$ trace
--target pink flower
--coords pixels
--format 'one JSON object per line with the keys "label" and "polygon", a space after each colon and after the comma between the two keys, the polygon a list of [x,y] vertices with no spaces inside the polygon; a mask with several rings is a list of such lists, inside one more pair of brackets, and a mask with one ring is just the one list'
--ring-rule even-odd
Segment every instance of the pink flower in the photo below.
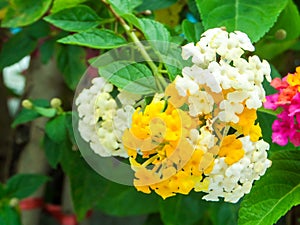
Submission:
{"label": "pink flower", "polygon": [[266,96],[266,101],[263,106],[268,109],[276,110],[277,108],[281,108],[282,112],[276,116],[279,117],[275,120],[272,126],[273,133],[272,134],[272,141],[277,144],[282,146],[287,144],[289,141],[296,146],[300,146],[300,89],[298,88],[300,85],[300,81],[299,77],[300,67],[298,67],[296,73],[288,75],[281,79],[280,78],[276,78],[272,80],[271,85],[273,87],[278,91],[278,93]]}
{"label": "pink flower", "polygon": [[300,110],[300,93],[298,92],[293,98],[289,107],[289,116],[294,116],[295,114],[299,114]]}
{"label": "pink flower", "polygon": [[295,132],[294,134],[290,139],[291,143],[295,146],[300,146],[300,132]]}
{"label": "pink flower", "polygon": [[277,90],[283,89],[289,86],[288,82],[287,84],[286,78],[281,79],[279,78],[274,78],[271,82],[271,86],[275,88]]}
{"label": "pink flower", "polygon": [[277,93],[275,94],[271,94],[273,95],[266,96],[266,103],[265,101],[264,106],[267,110],[268,109],[276,110],[278,107],[279,106],[275,103],[277,103],[279,94]]}
{"label": "pink flower", "polygon": [[290,136],[291,137],[294,136],[295,131],[293,128],[294,125],[293,118],[288,116],[288,115],[287,111],[283,111],[282,113],[278,114],[278,119],[274,121],[273,125],[272,126],[273,133],[272,134],[272,138],[273,142],[278,144],[279,145],[283,146],[287,144]]}

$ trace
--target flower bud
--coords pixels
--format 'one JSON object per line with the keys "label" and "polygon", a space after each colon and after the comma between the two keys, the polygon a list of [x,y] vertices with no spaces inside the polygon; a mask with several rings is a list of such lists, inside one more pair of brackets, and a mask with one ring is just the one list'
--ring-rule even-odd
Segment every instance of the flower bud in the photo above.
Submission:
{"label": "flower bud", "polygon": [[9,205],[12,207],[16,207],[19,203],[19,199],[17,198],[12,198],[11,200],[10,198]]}
{"label": "flower bud", "polygon": [[150,10],[146,10],[142,13],[145,15],[151,15],[152,13],[152,11]]}
{"label": "flower bud", "polygon": [[50,103],[51,107],[53,108],[57,108],[61,106],[62,102],[59,98],[53,98]]}
{"label": "flower bud", "polygon": [[275,34],[275,38],[278,40],[284,40],[285,39],[287,35],[286,30],[282,29],[278,29],[280,30],[277,30]]}
{"label": "flower bud", "polygon": [[31,101],[27,99],[26,99],[22,101],[22,106],[26,109],[32,109],[33,107],[33,105]]}

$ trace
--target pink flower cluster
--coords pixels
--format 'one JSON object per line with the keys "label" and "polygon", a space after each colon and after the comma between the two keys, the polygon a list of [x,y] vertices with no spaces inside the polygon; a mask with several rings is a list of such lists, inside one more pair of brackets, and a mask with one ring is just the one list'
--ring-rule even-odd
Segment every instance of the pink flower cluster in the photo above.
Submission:
{"label": "pink flower cluster", "polygon": [[281,79],[280,78],[276,78],[272,80],[271,84],[278,92],[278,93],[266,96],[267,101],[263,104],[265,108],[275,110],[279,108],[282,110],[278,115],[272,126],[273,133],[272,134],[272,138],[273,142],[278,144],[282,146],[287,144],[288,140],[296,146],[300,146],[300,67],[297,67],[295,74],[289,74]]}

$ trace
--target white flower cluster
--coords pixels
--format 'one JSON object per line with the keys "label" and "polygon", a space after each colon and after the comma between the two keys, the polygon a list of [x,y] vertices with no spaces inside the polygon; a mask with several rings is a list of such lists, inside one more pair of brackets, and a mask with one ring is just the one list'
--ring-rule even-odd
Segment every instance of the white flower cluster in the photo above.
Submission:
{"label": "white flower cluster", "polygon": [[[183,59],[188,60],[191,56],[193,65],[182,70],[182,77],[177,76],[175,80],[175,86],[179,95],[187,97],[187,103],[189,107],[189,114],[194,117],[199,116],[206,118],[206,124],[201,127],[200,130],[195,129],[191,130],[189,138],[195,148],[203,150],[203,159],[201,163],[205,166],[200,168],[207,169],[213,160],[213,166],[211,171],[204,172],[205,176],[204,180],[199,183],[195,191],[203,191],[207,193],[202,199],[213,201],[217,201],[221,198],[228,202],[236,202],[245,194],[249,193],[253,182],[259,179],[271,165],[271,161],[267,159],[267,151],[270,145],[262,140],[251,141],[249,135],[235,138],[241,143],[244,154],[236,161],[229,163],[223,155],[219,155],[217,145],[222,145],[222,134],[226,136],[230,127],[230,123],[238,124],[241,114],[246,108],[255,110],[262,106],[262,103],[265,99],[265,93],[262,84],[265,77],[270,82],[270,67],[267,61],[262,61],[256,56],[250,56],[247,60],[241,57],[245,51],[254,51],[254,47],[246,34],[236,31],[231,34],[220,28],[215,28],[207,31],[203,34],[199,42],[195,46],[192,42],[183,47],[182,54]],[[218,117],[220,126],[213,127]]]}
{"label": "white flower cluster", "polygon": [[225,164],[225,157],[222,157],[215,159],[213,169],[206,178],[209,184],[208,190],[203,192],[209,193],[202,198],[210,201],[218,201],[219,197],[223,197],[225,201],[235,203],[242,197],[246,194],[250,192],[252,185],[253,181],[258,179],[265,173],[267,168],[271,167],[271,161],[267,159],[267,151],[270,145],[262,140],[255,142],[251,142],[249,135],[238,139],[242,142],[245,154],[239,161],[231,165]]}
{"label": "white flower cluster", "polygon": [[[75,102],[78,108],[79,117],[80,117],[78,125],[79,132],[83,139],[89,143],[92,150],[96,153],[103,157],[116,156],[128,157],[127,153],[122,144],[120,138],[125,130],[130,126],[130,119],[134,110],[132,106],[128,105],[123,108],[117,109],[117,104],[110,94],[114,87],[102,77],[97,77],[92,80],[92,86],[88,89],[83,89],[77,98]],[[121,94],[122,92],[119,93],[120,101],[126,101],[126,94]]]}
{"label": "white flower cluster", "polygon": [[[199,42],[195,45],[192,43],[183,46],[182,53],[183,60],[192,57],[193,66],[184,68],[182,72],[183,77],[177,77],[175,81],[177,90],[181,96],[188,96],[188,100],[191,111],[190,112],[191,116],[205,114],[213,109],[212,93],[216,93],[222,96],[222,100],[219,104],[220,111],[218,116],[221,121],[237,123],[239,119],[237,115],[241,113],[245,107],[252,109],[256,109],[262,106],[262,103],[265,99],[265,92],[262,85],[265,76],[268,81],[271,81],[270,72],[270,67],[267,61],[262,61],[256,56],[250,56],[247,60],[241,57],[245,51],[254,51],[254,47],[246,34],[238,31],[230,33],[220,28],[215,28],[207,31],[203,34]],[[205,94],[200,91],[204,89]]]}

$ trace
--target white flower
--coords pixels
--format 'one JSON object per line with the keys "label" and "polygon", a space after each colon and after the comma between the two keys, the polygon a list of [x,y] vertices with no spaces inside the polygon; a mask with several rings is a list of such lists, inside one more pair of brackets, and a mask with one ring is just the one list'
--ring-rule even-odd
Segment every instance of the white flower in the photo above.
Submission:
{"label": "white flower", "polygon": [[234,31],[234,33],[230,33],[229,35],[231,39],[234,39],[238,41],[239,42],[239,46],[243,49],[248,51],[252,51],[251,52],[255,50],[255,49],[249,38],[245,33],[238,31]]}
{"label": "white flower", "polygon": [[258,56],[254,55],[249,57],[249,64],[252,70],[255,71],[255,83],[259,83],[263,82],[264,76],[270,83],[271,79],[271,75],[270,77],[271,70],[270,66],[268,62],[264,60],[261,62]]}
{"label": "white flower", "polygon": [[78,128],[80,134],[85,141],[89,142],[91,149],[97,154],[103,157],[115,155],[126,157],[125,152],[120,142],[114,132],[113,118],[116,113],[117,109],[117,105],[115,101],[109,93],[112,91],[113,87],[111,84],[107,83],[105,79],[101,77],[92,79],[92,86],[88,89],[84,89],[79,95],[75,101],[77,108],[79,116]]}
{"label": "white flower", "polygon": [[201,35],[202,37],[200,41],[202,40],[203,41],[209,46],[214,49],[217,49],[222,43],[227,42],[228,38],[228,32],[220,28],[214,28],[206,31]]}
{"label": "white flower", "polygon": [[243,112],[244,106],[240,103],[235,102],[228,100],[223,100],[220,104],[220,109],[223,110],[218,115],[219,119],[222,121],[227,122],[231,122],[236,123],[239,121],[239,117],[235,114],[239,114]]}
{"label": "white flower", "polygon": [[248,92],[249,97],[248,98],[246,101],[246,104],[247,108],[252,109],[257,109],[261,107],[262,105],[262,101],[263,101],[265,97],[265,93],[263,88],[260,84],[260,86],[255,85],[253,90],[250,92]]}
{"label": "white flower", "polygon": [[190,59],[188,58],[192,57],[192,62],[196,64],[200,64],[204,63],[205,60],[204,59],[205,55],[201,53],[200,49],[196,46],[195,47],[194,43],[190,43],[182,47],[182,58],[185,60]]}
{"label": "white flower", "polygon": [[242,197],[246,194],[250,192],[254,180],[258,180],[265,172],[267,168],[271,166],[271,161],[267,159],[267,152],[266,152],[269,148],[268,144],[262,140],[255,142],[251,142],[249,136],[238,138],[242,142],[245,153],[242,159],[231,165],[225,164],[225,157],[216,158],[214,162],[214,167],[210,174],[204,179],[209,179],[209,188],[205,192],[208,194],[203,197],[203,199],[213,201],[218,201],[220,197],[224,197],[224,201],[235,203]]}
{"label": "white flower", "polygon": [[206,114],[210,113],[213,109],[214,101],[213,97],[211,95],[204,91],[199,91],[193,95],[189,96],[188,100],[189,106],[189,114],[192,116],[194,116]]}
{"label": "white flower", "polygon": [[175,85],[178,92],[180,96],[185,96],[189,93],[190,94],[195,94],[199,89],[199,87],[197,83],[188,76],[184,76],[184,77],[177,76],[175,81]]}
{"label": "white flower", "polygon": [[127,128],[130,128],[132,121],[132,116],[133,114],[135,109],[130,105],[126,105],[121,108],[117,110],[116,114],[113,119],[113,123],[114,131],[116,136],[120,142],[122,141],[122,137],[124,132]]}
{"label": "white flower", "polygon": [[241,57],[241,56],[244,52],[239,46],[239,42],[233,39],[226,39],[228,40],[224,40],[220,45],[217,50],[217,54],[219,54],[223,60],[227,60],[229,62],[233,60]]}
{"label": "white flower", "polygon": [[212,128],[207,125],[206,126],[202,126],[199,131],[196,129],[192,129],[190,132],[190,136],[189,136],[192,143],[196,150],[197,149],[201,149],[204,153],[216,145],[216,140],[217,142],[215,135],[213,135],[212,130]]}
{"label": "white flower", "polygon": [[241,103],[248,97],[248,93],[245,91],[234,91],[229,93],[228,93],[226,97],[229,101],[237,103]]}

